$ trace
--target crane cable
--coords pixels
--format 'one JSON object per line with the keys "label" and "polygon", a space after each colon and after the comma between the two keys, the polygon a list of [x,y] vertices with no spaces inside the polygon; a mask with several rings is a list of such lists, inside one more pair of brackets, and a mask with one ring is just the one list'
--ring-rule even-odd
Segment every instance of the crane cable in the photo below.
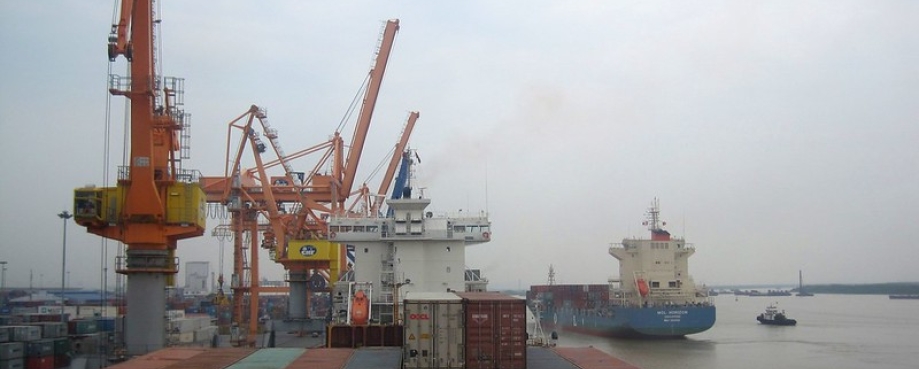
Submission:
{"label": "crane cable", "polygon": [[[113,62],[109,60],[106,75],[104,80],[106,85],[104,90],[106,95],[105,106],[104,133],[102,171],[102,179],[103,189],[109,186],[109,173],[111,146],[110,140],[111,136],[111,112],[112,96],[108,89],[109,79],[112,74],[113,66]],[[101,304],[103,308],[102,316],[107,316],[108,296],[108,259],[109,261],[108,239],[104,237],[100,237],[100,274]],[[118,0],[114,0],[113,3],[111,21],[112,26],[116,24],[118,8]],[[116,301],[120,300],[119,292],[121,291],[118,277],[116,274]]]}
{"label": "crane cable", "polygon": [[364,181],[364,183],[367,183],[375,177],[381,169],[384,164],[388,161],[395,151],[396,147],[394,145],[388,152],[387,154],[383,156],[381,160],[371,173],[367,177]]}
{"label": "crane cable", "polygon": [[369,86],[369,82],[371,73],[369,71],[361,85],[354,97],[345,114],[342,118],[337,128],[336,127],[336,132],[341,132],[353,113],[356,109],[358,102],[363,94]]}

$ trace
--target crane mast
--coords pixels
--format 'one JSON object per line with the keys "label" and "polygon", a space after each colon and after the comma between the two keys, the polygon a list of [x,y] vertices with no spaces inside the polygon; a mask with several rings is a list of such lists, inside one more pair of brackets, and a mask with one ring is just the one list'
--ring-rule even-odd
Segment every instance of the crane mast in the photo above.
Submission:
{"label": "crane mast", "polygon": [[142,354],[162,348],[165,343],[165,304],[165,290],[178,270],[178,261],[175,255],[178,240],[202,235],[205,227],[204,194],[199,184],[197,172],[184,170],[178,165],[181,159],[179,134],[185,127],[187,116],[180,108],[183,90],[183,80],[175,78],[159,78],[155,71],[153,0],[123,0],[119,23],[113,26],[109,40],[108,55],[110,62],[124,55],[130,66],[130,77],[110,76],[110,94],[128,97],[130,113],[130,153],[127,166],[119,168],[117,186],[104,188],[90,187],[79,188],[74,191],[74,220],[91,233],[127,244],[126,258],[116,260],[116,271],[128,277],[125,347],[129,355]]}

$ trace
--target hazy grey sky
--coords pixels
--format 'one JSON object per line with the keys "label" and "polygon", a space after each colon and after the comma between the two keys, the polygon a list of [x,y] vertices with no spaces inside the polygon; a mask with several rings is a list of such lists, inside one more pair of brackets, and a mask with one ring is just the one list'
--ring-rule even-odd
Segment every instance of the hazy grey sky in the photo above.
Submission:
{"label": "hazy grey sky", "polygon": [[[616,260],[606,252],[609,244],[628,236],[647,235],[641,224],[647,205],[658,196],[670,231],[697,246],[689,268],[698,284],[795,283],[800,268],[810,283],[919,281],[919,226],[919,124],[919,3],[910,1],[490,1],[310,2],[298,1],[161,1],[163,74],[186,78],[185,109],[192,114],[192,159],[184,165],[208,175],[223,175],[226,124],[253,104],[264,106],[288,153],[324,141],[334,131],[369,69],[383,21],[398,17],[402,24],[386,74],[358,177],[363,181],[392,147],[410,110],[422,113],[410,143],[424,160],[417,173],[435,211],[488,210],[493,224],[493,242],[468,249],[468,266],[483,269],[495,289],[544,283],[550,263],[562,283],[602,283],[619,272]],[[113,2],[5,0],[0,5],[0,125],[7,138],[0,148],[2,183],[0,215],[0,260],[8,260],[7,286],[28,284],[29,270],[34,270],[34,284],[60,285],[62,222],[55,214],[70,207],[74,187],[102,183],[107,86],[106,42],[113,16]],[[101,240],[72,223],[68,225],[68,263],[72,286],[99,287]],[[181,261],[218,261],[218,241],[208,235],[178,244]],[[112,175],[121,161],[123,98],[113,98]],[[283,269],[265,260],[267,275],[279,279]],[[125,75],[125,62],[120,58],[113,71]],[[228,274],[232,253],[227,250],[224,260]]]}

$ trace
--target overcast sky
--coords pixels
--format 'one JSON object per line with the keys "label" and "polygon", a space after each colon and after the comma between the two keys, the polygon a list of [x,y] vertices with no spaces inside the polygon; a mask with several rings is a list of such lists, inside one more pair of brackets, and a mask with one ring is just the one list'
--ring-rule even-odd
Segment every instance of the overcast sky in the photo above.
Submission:
{"label": "overcast sky", "polygon": [[[357,180],[364,181],[394,145],[410,110],[421,114],[410,143],[422,159],[417,179],[437,212],[488,210],[493,224],[493,241],[468,248],[467,266],[482,269],[495,288],[517,288],[545,282],[549,265],[553,263],[560,283],[601,283],[618,274],[618,265],[606,248],[628,236],[648,236],[641,224],[646,208],[656,196],[670,231],[696,245],[689,269],[698,284],[796,283],[799,269],[811,283],[854,283],[918,281],[919,195],[919,3],[911,1],[482,1],[316,2],[288,1],[161,1],[162,66],[165,75],[185,78],[185,109],[192,114],[192,159],[184,164],[207,175],[223,175],[227,123],[254,104],[265,107],[287,153],[325,141],[336,128],[370,68],[384,21],[398,17],[401,28],[387,69]],[[106,45],[115,7],[109,1],[7,0],[0,2],[0,127],[6,138],[0,148],[0,260],[9,261],[6,286],[27,286],[31,269],[35,285],[60,286],[63,223],[55,214],[71,207],[73,188],[103,182],[108,63]],[[102,242],[71,221],[66,228],[70,286],[99,287]],[[178,244],[181,261],[209,261],[217,268],[220,243],[208,233]],[[122,160],[123,97],[113,103],[110,174]],[[278,280],[283,272],[264,255],[263,271]],[[125,75],[124,58],[113,64],[114,73]],[[228,274],[233,253],[226,248],[225,269]],[[115,243],[109,243],[108,265],[114,260]],[[372,189],[379,185],[379,176],[368,179]]]}

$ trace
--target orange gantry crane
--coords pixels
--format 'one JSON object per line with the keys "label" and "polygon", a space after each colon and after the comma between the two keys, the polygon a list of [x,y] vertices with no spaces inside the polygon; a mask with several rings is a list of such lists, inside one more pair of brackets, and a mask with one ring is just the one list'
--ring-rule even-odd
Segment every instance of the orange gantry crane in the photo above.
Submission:
{"label": "orange gantry crane", "polygon": [[116,272],[127,275],[125,347],[129,356],[161,349],[165,341],[165,288],[179,268],[175,253],[178,240],[202,235],[205,229],[204,194],[198,182],[197,171],[182,169],[181,160],[187,157],[188,148],[183,141],[189,118],[182,108],[183,79],[156,76],[153,0],[126,0],[121,3],[119,23],[114,26],[109,40],[108,55],[111,63],[122,55],[130,65],[130,77],[110,76],[110,94],[128,97],[130,113],[130,153],[127,166],[119,167],[116,187],[83,187],[74,191],[74,220],[91,233],[124,243],[127,247],[126,257],[117,260]]}
{"label": "orange gantry crane", "polygon": [[[288,274],[289,294],[288,319],[309,319],[311,292],[328,291],[328,284],[335,282],[343,267],[345,250],[328,240],[326,219],[332,214],[343,214],[353,210],[357,203],[346,209],[346,203],[353,195],[370,194],[365,185],[352,192],[357,170],[386,66],[400,21],[394,19],[386,22],[376,53],[375,63],[369,74],[362,105],[346,157],[344,141],[337,130],[328,141],[288,155],[281,148],[276,130],[269,125],[266,112],[255,105],[230,123],[227,138],[227,166],[223,177],[201,177],[208,203],[224,204],[231,215],[230,228],[234,236],[234,274],[231,285],[234,292],[233,307],[233,321],[251,332],[258,332],[259,294],[265,292],[280,292],[284,288],[259,286],[258,248],[268,249],[273,260],[283,265]],[[303,172],[294,171],[292,161],[315,153],[321,157],[311,170]],[[254,168],[244,169],[241,162],[246,151],[253,153]],[[284,173],[272,176],[267,171],[280,165]],[[410,128],[403,131],[400,147],[404,148]],[[241,135],[238,146],[232,151],[234,135]],[[244,344],[253,344],[254,334],[247,334]],[[265,161],[269,148],[276,159]],[[413,126],[418,113],[412,113],[410,121]],[[267,145],[260,137],[269,139]],[[248,315],[244,311],[248,304]]]}

